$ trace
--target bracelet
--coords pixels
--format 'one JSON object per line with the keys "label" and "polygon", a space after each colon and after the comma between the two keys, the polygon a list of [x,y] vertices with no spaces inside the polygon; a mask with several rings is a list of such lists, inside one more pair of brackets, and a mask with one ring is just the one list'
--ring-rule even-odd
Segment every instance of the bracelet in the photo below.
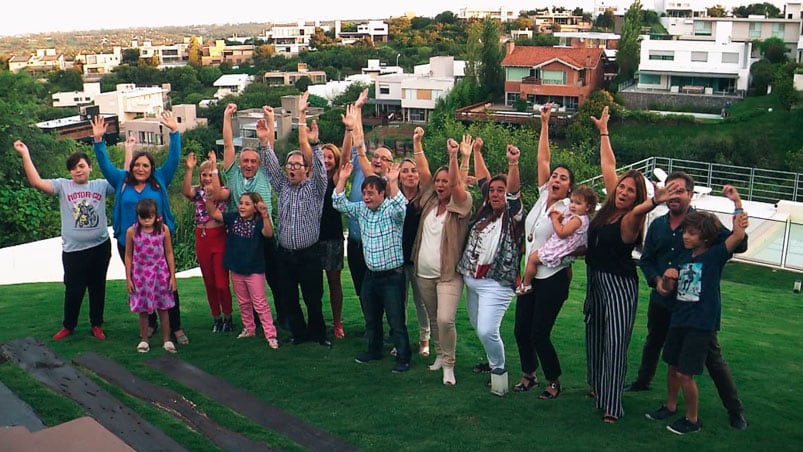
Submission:
{"label": "bracelet", "polygon": [[657,207],[658,205],[654,197],[650,198],[650,200],[653,206],[653,208]]}
{"label": "bracelet", "polygon": [[415,152],[412,154],[417,155],[421,155],[425,153],[422,151],[418,151],[420,152]]}
{"label": "bracelet", "polygon": [[602,137],[603,136],[609,136],[609,134],[607,133],[602,134],[601,132],[600,136]]}
{"label": "bracelet", "polygon": [[219,171],[218,170],[214,170],[210,173],[214,175],[220,174],[219,173]]}
{"label": "bracelet", "polygon": [[320,145],[320,141],[317,141],[313,142],[309,142],[310,145],[314,147],[314,146],[318,146]]}
{"label": "bracelet", "polygon": [[741,208],[735,208],[733,213],[734,215],[739,214],[744,212],[745,211]]}
{"label": "bracelet", "polygon": [[517,162],[511,162],[513,163],[509,162],[508,165],[511,166],[518,166],[519,162],[518,164],[518,160]]}
{"label": "bracelet", "polygon": [[353,128],[349,129],[349,128],[344,129],[348,132],[352,132],[353,130]]}

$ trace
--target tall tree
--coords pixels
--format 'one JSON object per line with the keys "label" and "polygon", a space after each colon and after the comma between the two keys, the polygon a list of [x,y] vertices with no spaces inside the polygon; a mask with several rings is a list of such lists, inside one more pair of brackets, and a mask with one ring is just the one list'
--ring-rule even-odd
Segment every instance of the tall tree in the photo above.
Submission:
{"label": "tall tree", "polygon": [[201,62],[202,52],[201,45],[198,38],[196,36],[192,36],[189,43],[188,50],[188,64],[196,68],[201,67],[202,63]]}
{"label": "tall tree", "polygon": [[624,25],[616,56],[616,60],[619,67],[619,75],[622,80],[632,79],[638,67],[640,50],[639,37],[641,30],[642,6],[640,0],[635,0],[624,15]]}
{"label": "tall tree", "polygon": [[503,53],[500,43],[500,35],[497,22],[491,19],[486,18],[483,22],[481,39],[482,47],[481,64],[479,71],[480,86],[490,100],[500,100],[504,92],[504,75],[501,64]]}
{"label": "tall tree", "polygon": [[481,41],[482,31],[482,23],[477,21],[471,21],[467,27],[467,39],[465,55],[466,60],[465,75],[466,79],[471,79],[477,84],[479,80],[479,69],[481,65],[482,51]]}
{"label": "tall tree", "polygon": [[727,13],[727,12],[723,6],[719,4],[716,5],[711,7],[706,8],[706,15],[710,17],[725,17]]}

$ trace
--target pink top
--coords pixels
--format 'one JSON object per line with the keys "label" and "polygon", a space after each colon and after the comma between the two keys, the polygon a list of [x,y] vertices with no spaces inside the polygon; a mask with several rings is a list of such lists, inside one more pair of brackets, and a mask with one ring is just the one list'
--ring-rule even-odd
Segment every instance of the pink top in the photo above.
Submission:
{"label": "pink top", "polygon": [[[200,186],[195,187],[195,196],[192,198],[195,205],[194,216],[196,225],[203,225],[210,221],[211,219],[206,208],[206,195],[205,190]],[[226,202],[222,201],[216,201],[215,204],[218,210],[222,213],[225,211],[226,206]],[[225,186],[220,188],[226,188]]]}

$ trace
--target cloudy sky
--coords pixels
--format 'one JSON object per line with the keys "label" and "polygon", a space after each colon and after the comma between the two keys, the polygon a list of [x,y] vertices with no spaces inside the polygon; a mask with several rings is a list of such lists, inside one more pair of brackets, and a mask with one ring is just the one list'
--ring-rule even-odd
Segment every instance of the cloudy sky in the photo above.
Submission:
{"label": "cloudy sky", "polygon": [[[257,22],[278,22],[308,20],[386,18],[392,16],[399,16],[410,10],[421,16],[432,17],[447,10],[457,13],[463,8],[482,9],[497,9],[503,6],[512,11],[556,5],[560,5],[568,8],[581,7],[588,11],[593,9],[595,2],[611,5],[630,4],[630,0],[441,0],[361,1],[347,0],[343,1],[323,0],[290,1],[240,0],[232,3],[220,2],[213,3],[146,0],[115,2],[88,0],[81,2],[70,2],[63,0],[39,0],[22,14],[10,15],[0,23],[0,35],[8,35],[57,31],[124,28],[134,26],[152,26]],[[703,5],[722,4],[727,7],[764,1],[708,0],[690,0]],[[654,0],[641,0],[646,9],[655,9]],[[784,0],[770,0],[781,8]]]}

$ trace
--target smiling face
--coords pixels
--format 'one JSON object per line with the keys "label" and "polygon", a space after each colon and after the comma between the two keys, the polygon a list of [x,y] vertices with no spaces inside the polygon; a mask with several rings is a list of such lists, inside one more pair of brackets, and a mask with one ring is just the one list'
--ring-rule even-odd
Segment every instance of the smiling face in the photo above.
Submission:
{"label": "smiling face", "polygon": [[393,161],[393,157],[391,152],[388,148],[380,147],[375,150],[372,157],[371,161],[371,165],[376,175],[381,177],[385,176],[388,170],[389,166]]}
{"label": "smiling face", "polygon": [[378,191],[377,187],[372,184],[368,184],[362,189],[363,201],[368,209],[369,209],[375,212],[384,201],[385,197],[385,191]]}
{"label": "smiling face", "polygon": [[211,186],[215,177],[218,177],[218,175],[212,172],[216,169],[210,164],[206,165],[202,165],[200,172],[200,182],[202,186],[207,187]]}
{"label": "smiling face", "polygon": [[251,197],[245,194],[240,197],[238,207],[238,212],[241,217],[249,219],[255,215],[256,211],[256,207]]}
{"label": "smiling face", "polygon": [[150,159],[146,155],[142,155],[136,158],[132,164],[132,173],[134,180],[138,183],[144,183],[148,181],[151,175],[153,170]]}
{"label": "smiling face", "polygon": [[288,180],[293,185],[298,185],[306,179],[307,175],[307,170],[305,165],[303,156],[299,153],[291,153],[288,157],[285,165],[285,169]]}
{"label": "smiling face", "polygon": [[413,162],[406,160],[401,163],[400,170],[399,179],[401,183],[403,188],[414,191],[418,188],[420,177],[418,170]]}
{"label": "smiling face", "polygon": [[71,178],[75,183],[80,184],[85,184],[88,182],[91,171],[91,167],[89,163],[86,159],[80,158],[74,167],[69,170]]}
{"label": "smiling face", "polygon": [[499,180],[494,180],[489,184],[488,200],[491,207],[494,211],[497,211],[504,208],[506,203],[506,185],[503,181]]}
{"label": "smiling face", "polygon": [[549,179],[549,199],[553,201],[563,199],[567,197],[571,189],[572,181],[572,177],[568,169],[564,167],[557,167],[552,172]]}
{"label": "smiling face", "polygon": [[324,156],[324,166],[327,172],[328,173],[332,172],[337,164],[335,156],[332,150],[328,148],[323,148]]}
{"label": "smiling face", "polygon": [[255,176],[259,168],[260,162],[258,153],[254,150],[250,149],[246,149],[241,152],[240,157],[240,165],[241,171],[244,177],[249,179]]}

